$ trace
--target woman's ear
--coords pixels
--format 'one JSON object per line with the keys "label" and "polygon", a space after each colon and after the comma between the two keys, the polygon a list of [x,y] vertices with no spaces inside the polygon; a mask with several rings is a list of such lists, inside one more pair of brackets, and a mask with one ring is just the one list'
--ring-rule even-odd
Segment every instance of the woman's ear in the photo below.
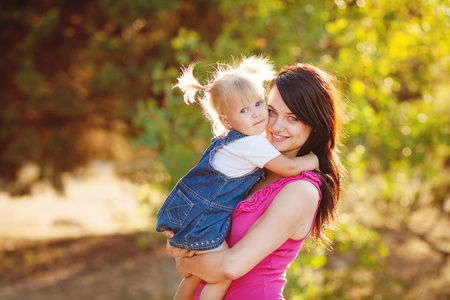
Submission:
{"label": "woman's ear", "polygon": [[220,114],[219,117],[219,119],[224,126],[231,131],[232,127],[229,120],[226,115]]}

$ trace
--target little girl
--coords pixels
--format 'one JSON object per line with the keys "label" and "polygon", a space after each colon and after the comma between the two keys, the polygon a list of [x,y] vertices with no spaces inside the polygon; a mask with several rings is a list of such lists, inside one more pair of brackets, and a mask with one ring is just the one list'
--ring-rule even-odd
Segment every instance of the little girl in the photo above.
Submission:
{"label": "little girl", "polygon": [[[192,251],[197,254],[214,249],[214,252],[228,247],[224,241],[230,228],[231,221],[230,216],[239,202],[245,198],[248,192],[258,180],[264,180],[262,168],[266,168],[284,177],[294,176],[306,170],[313,170],[319,168],[317,157],[312,153],[302,157],[288,158],[284,156],[262,135],[268,122],[268,110],[265,103],[263,83],[274,76],[272,65],[264,58],[254,56],[245,59],[236,67],[219,64],[209,85],[202,86],[193,75],[194,64],[184,69],[175,86],[180,88],[184,93],[184,99],[187,104],[199,101],[205,114],[212,123],[215,136],[201,158],[198,164],[180,180],[164,202],[157,215],[156,231],[161,232],[171,229],[175,234],[169,243],[175,247]],[[175,299],[191,299],[201,279],[190,275],[181,282]],[[227,291],[230,281],[212,284],[207,284],[203,290],[200,299],[222,299]],[[195,94],[200,90],[206,93],[203,98],[196,99]]]}

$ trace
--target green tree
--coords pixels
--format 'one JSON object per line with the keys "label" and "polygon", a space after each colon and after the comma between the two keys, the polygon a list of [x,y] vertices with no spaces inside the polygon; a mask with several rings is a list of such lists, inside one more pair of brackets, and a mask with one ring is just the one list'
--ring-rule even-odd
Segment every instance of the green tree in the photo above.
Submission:
{"label": "green tree", "polygon": [[144,99],[155,102],[158,107],[166,106],[167,91],[177,74],[178,64],[176,58],[183,54],[172,46],[182,26],[191,26],[200,32],[204,31],[206,39],[212,39],[216,28],[213,7],[208,7],[211,15],[202,22],[195,22],[186,16],[204,15],[204,3],[179,1],[104,1],[95,2],[85,1],[6,1],[0,13],[2,56],[0,67],[3,79],[0,84],[1,102],[0,125],[0,183],[2,189],[14,195],[27,194],[33,181],[21,181],[20,172],[22,166],[30,163],[38,166],[39,174],[34,180],[49,180],[57,190],[63,191],[62,174],[76,170],[95,158],[110,159],[122,159],[126,156],[127,138],[137,137],[141,129],[135,125],[133,119],[137,112],[137,104]]}

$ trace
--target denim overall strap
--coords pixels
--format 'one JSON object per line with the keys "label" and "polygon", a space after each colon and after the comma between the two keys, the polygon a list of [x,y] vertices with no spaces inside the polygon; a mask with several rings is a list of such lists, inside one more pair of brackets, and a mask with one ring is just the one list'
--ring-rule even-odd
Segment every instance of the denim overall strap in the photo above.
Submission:
{"label": "denim overall strap", "polygon": [[230,130],[227,135],[215,137],[211,139],[211,142],[209,146],[205,151],[199,161],[199,162],[206,158],[211,152],[211,151],[215,151],[218,148],[222,147],[222,146],[227,144],[238,139],[245,137],[246,135],[243,134],[235,130]]}

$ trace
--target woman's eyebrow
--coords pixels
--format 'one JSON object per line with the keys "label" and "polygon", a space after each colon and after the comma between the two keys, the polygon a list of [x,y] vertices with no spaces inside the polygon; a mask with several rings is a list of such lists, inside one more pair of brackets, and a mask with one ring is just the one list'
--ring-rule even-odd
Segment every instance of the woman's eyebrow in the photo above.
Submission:
{"label": "woman's eyebrow", "polygon": [[[268,105],[268,109],[270,109],[274,111],[276,111],[276,109],[272,106],[269,104]],[[286,114],[290,116],[295,116],[295,114],[291,112],[287,112]]]}

